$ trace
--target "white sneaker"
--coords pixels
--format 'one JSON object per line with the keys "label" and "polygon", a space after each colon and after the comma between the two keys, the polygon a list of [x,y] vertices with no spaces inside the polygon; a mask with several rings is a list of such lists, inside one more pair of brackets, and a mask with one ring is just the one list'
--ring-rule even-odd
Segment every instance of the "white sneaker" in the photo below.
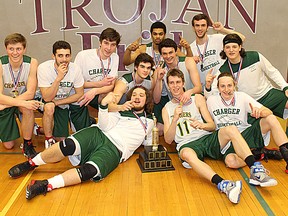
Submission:
{"label": "white sneaker", "polygon": [[242,191],[242,181],[236,181],[236,182],[228,180],[222,180],[219,184],[218,182],[218,186],[217,186],[220,191],[226,194],[228,198],[231,202],[236,204],[239,203],[240,199],[240,195]]}
{"label": "white sneaker", "polygon": [[56,143],[56,141],[52,138],[48,139],[50,140],[45,140],[45,149],[46,149],[52,146],[52,145]]}
{"label": "white sneaker", "polygon": [[277,180],[269,176],[269,171],[265,169],[263,165],[259,162],[255,162],[253,166],[250,169],[250,176],[249,183],[252,185],[258,186],[259,184],[261,187],[265,187],[274,186],[278,184]]}
{"label": "white sneaker", "polygon": [[192,169],[192,168],[189,163],[182,159],[180,159],[182,158],[178,155],[183,167],[187,169]]}

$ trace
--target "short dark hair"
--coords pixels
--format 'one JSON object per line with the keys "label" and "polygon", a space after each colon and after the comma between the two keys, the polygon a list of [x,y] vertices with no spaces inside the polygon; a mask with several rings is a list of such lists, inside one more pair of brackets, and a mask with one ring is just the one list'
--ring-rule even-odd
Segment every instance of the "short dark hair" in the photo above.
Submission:
{"label": "short dark hair", "polygon": [[121,37],[120,35],[115,29],[111,28],[107,28],[101,32],[99,39],[99,40],[101,44],[104,39],[105,39],[111,42],[114,41],[116,41],[116,45],[118,45],[120,43]]}
{"label": "short dark hair", "polygon": [[167,74],[166,81],[167,79],[167,84],[168,82],[168,80],[170,76],[174,76],[178,77],[182,79],[183,83],[185,82],[184,75],[182,71],[176,68],[172,69],[170,69]]}
{"label": "short dark hair", "polygon": [[155,64],[153,59],[149,54],[145,53],[142,53],[138,55],[135,60],[134,65],[136,67],[138,67],[141,62],[146,63],[150,63],[151,65],[151,67],[152,69]]}
{"label": "short dark hair", "polygon": [[162,54],[161,48],[162,49],[164,47],[169,47],[167,48],[171,47],[174,48],[175,52],[177,52],[177,45],[175,41],[169,38],[165,38],[163,41],[162,40],[158,46],[159,53]]}
{"label": "short dark hair", "polygon": [[212,26],[212,23],[209,17],[205,14],[199,14],[195,15],[192,19],[191,23],[194,28],[194,22],[195,20],[198,21],[203,19],[206,20],[207,26]]}
{"label": "short dark hair", "polygon": [[150,30],[151,35],[152,33],[154,28],[158,28],[163,29],[163,30],[166,35],[166,25],[163,23],[159,21],[155,22],[151,25]]}
{"label": "short dark hair", "polygon": [[[240,45],[243,46],[243,42],[241,38],[238,34],[233,33],[231,34],[227,34],[223,39],[223,48],[224,48],[225,45],[229,43],[237,43],[240,47]],[[244,48],[242,47],[241,46],[240,55],[242,58],[246,56],[246,53]],[[222,50],[220,53],[220,57],[223,59],[226,59],[227,57],[226,53]]]}
{"label": "short dark hair", "polygon": [[26,39],[22,34],[18,33],[12,33],[14,34],[7,35],[4,41],[4,44],[7,49],[7,47],[10,43],[11,44],[21,43],[25,49],[26,47],[27,42]]}
{"label": "short dark hair", "polygon": [[144,109],[148,114],[152,114],[153,112],[153,108],[154,104],[152,95],[150,91],[146,88],[143,86],[134,86],[133,88],[128,91],[127,96],[127,101],[131,100],[132,94],[135,89],[140,88],[144,90],[146,95],[146,100]]}
{"label": "short dark hair", "polygon": [[55,55],[58,49],[69,49],[71,54],[71,45],[67,42],[62,40],[58,40],[60,41],[57,41],[53,44],[52,53]]}

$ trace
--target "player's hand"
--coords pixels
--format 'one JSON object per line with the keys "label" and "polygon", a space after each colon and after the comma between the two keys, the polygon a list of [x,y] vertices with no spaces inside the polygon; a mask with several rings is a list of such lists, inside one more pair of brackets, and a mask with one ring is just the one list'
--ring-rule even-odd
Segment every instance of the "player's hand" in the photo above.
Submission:
{"label": "player's hand", "polygon": [[164,68],[163,70],[163,68],[159,66],[155,69],[154,74],[156,74],[157,78],[157,80],[160,80],[158,81],[162,80],[166,72]]}
{"label": "player's hand", "polygon": [[139,38],[128,46],[127,49],[131,51],[134,51],[138,49],[140,45],[141,39],[141,37],[139,37]]}
{"label": "player's hand", "polygon": [[250,102],[249,105],[251,110],[251,114],[250,115],[255,118],[257,119],[261,117],[261,109],[257,107],[253,107],[253,106]]}
{"label": "player's hand", "polygon": [[186,104],[188,101],[189,99],[190,101],[191,95],[190,93],[186,91],[187,92],[184,92],[180,98],[180,102],[183,104]]}
{"label": "player's hand", "polygon": [[196,64],[199,64],[197,63],[201,62],[201,58],[198,56],[194,56],[191,58],[193,58]]}
{"label": "player's hand", "polygon": [[40,101],[34,100],[30,100],[26,101],[23,101],[23,105],[25,106],[22,106],[30,110],[37,110],[40,106],[42,103]]}
{"label": "player's hand", "polygon": [[102,87],[111,85],[116,78],[115,77],[107,76],[105,77],[100,81],[102,85]]}
{"label": "player's hand", "polygon": [[114,92],[110,92],[102,99],[101,104],[101,105],[105,106],[111,103],[116,103],[116,97],[119,95],[112,93]]}
{"label": "player's hand", "polygon": [[173,121],[178,121],[178,118],[179,120],[181,113],[182,115],[183,109],[183,108],[182,104],[181,104],[177,106],[174,111]]}
{"label": "player's hand", "polygon": [[211,89],[211,85],[212,85],[214,78],[215,80],[216,75],[214,75],[212,74],[213,70],[213,68],[209,70],[206,76],[206,80],[204,81],[206,81],[205,85],[206,89]]}
{"label": "player's hand", "polygon": [[7,106],[2,104],[0,104],[0,111],[1,111],[7,108]]}
{"label": "player's hand", "polygon": [[120,105],[119,106],[120,110],[118,111],[126,111],[130,110],[134,108],[133,102],[130,100],[131,101],[126,101],[124,104]]}
{"label": "player's hand", "polygon": [[190,120],[190,126],[196,129],[203,129],[204,125],[203,123],[199,121],[192,118],[188,119]]}
{"label": "player's hand", "polygon": [[64,63],[60,64],[57,68],[56,66],[57,74],[57,79],[61,81],[65,76],[67,74],[68,70],[68,63]]}
{"label": "player's hand", "polygon": [[80,105],[81,106],[85,105],[86,106],[93,100],[96,94],[95,91],[95,89],[92,89],[90,90],[85,93],[84,94],[80,99],[77,100],[79,101],[77,101]]}
{"label": "player's hand", "polygon": [[224,27],[222,23],[220,22],[215,22],[211,24],[213,25],[212,26],[214,30],[219,32],[223,30]]}
{"label": "player's hand", "polygon": [[186,41],[187,40],[180,35],[179,36],[179,40],[180,38],[179,44],[180,46],[186,48],[184,49],[188,49],[190,46],[190,44]]}

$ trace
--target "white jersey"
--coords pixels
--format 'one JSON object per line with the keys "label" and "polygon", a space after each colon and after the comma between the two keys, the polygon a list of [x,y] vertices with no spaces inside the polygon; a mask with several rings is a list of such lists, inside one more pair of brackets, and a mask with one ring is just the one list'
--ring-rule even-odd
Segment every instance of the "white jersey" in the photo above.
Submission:
{"label": "white jersey", "polygon": [[[114,53],[111,54],[110,58],[106,59],[107,60],[102,60],[103,64],[103,70],[102,67],[101,61],[97,53],[98,49],[88,49],[86,50],[80,51],[76,56],[74,61],[81,69],[84,79],[85,82],[94,82],[101,81],[104,77],[105,75],[118,78],[118,74],[119,58],[118,54]],[[85,92],[89,91],[91,89],[85,88],[84,91]]]}
{"label": "white jersey", "polygon": [[[264,56],[257,52],[253,51],[246,51],[246,55],[243,59],[242,65],[237,83],[238,91],[244,92],[246,93],[256,100],[257,100],[264,96],[267,92],[273,88],[271,83],[268,78],[275,82],[276,86],[277,84],[281,90],[288,86],[287,82],[284,79],[279,71],[274,67],[271,64]],[[210,92],[204,91],[206,98],[213,94],[218,94],[217,83],[217,78],[215,78],[212,84]],[[216,76],[223,72],[230,72],[230,68],[227,59],[224,64],[220,68]],[[234,76],[237,76],[238,70],[240,64],[231,64]]]}
{"label": "white jersey", "polygon": [[[152,145],[152,130],[154,123],[150,114],[145,117],[144,113],[139,114],[140,120],[133,115],[132,111],[116,112],[109,112],[108,114],[108,109],[104,109],[100,105],[99,110],[98,126],[102,131],[109,139],[122,153],[122,158],[125,162],[141,144],[148,145]],[[147,128],[145,131],[142,122]],[[122,131],[125,130],[125,133]]]}
{"label": "white jersey", "polygon": [[[180,147],[185,144],[189,142],[197,140],[202,137],[206,135],[211,134],[211,132],[199,129],[196,129],[190,126],[190,120],[188,119],[192,118],[199,121],[203,123],[203,121],[200,113],[198,109],[195,104],[195,96],[191,96],[192,102],[191,104],[187,105],[183,105],[183,111],[180,117],[177,122],[176,134],[174,139],[177,144],[176,148],[179,152]],[[174,103],[170,100],[165,106],[166,109],[169,117],[170,124],[171,124],[173,119],[174,113],[174,111],[179,104],[178,103]]]}
{"label": "white jersey", "polygon": [[156,68],[161,61],[163,61],[163,59],[160,53],[158,52],[159,53],[155,53],[155,51],[153,49],[153,43],[151,42],[147,44],[146,45],[146,53],[150,55],[153,58],[155,65],[154,67]]}
{"label": "white jersey", "polygon": [[[83,86],[84,84],[84,80],[80,69],[75,63],[71,62],[70,62],[68,67],[68,71],[67,73],[61,81],[59,85],[57,93],[55,97],[56,100],[60,100],[68,97],[73,94],[74,94],[74,90],[72,93],[72,88],[79,88]],[[40,64],[37,71],[38,85],[39,88],[44,87],[50,87],[57,77],[57,70],[56,70],[54,65],[55,61],[53,60],[49,60]],[[69,105],[62,105],[59,107],[64,108],[68,106]]]}
{"label": "white jersey", "polygon": [[226,35],[220,34],[215,34],[211,35],[207,35],[208,37],[208,43],[206,48],[206,44],[198,45],[198,47],[197,48],[196,41],[196,40],[192,43],[190,45],[191,48],[194,56],[198,56],[203,55],[203,62],[199,62],[197,65],[197,68],[200,76],[200,80],[203,88],[204,90],[206,80],[206,76],[209,71],[213,68],[213,70],[212,74],[216,74],[220,67],[224,62],[224,60],[220,58],[220,53],[223,49],[223,40],[225,36]]}
{"label": "white jersey", "polygon": [[233,98],[229,101],[224,101],[219,94],[211,96],[207,100],[207,106],[210,113],[216,125],[216,130],[226,126],[233,125],[237,127],[240,132],[243,132],[247,128],[251,126],[247,121],[248,116],[251,112],[251,107],[250,109],[249,103],[254,107],[261,108],[263,104],[261,104],[245,93],[243,92],[235,92]]}
{"label": "white jersey", "polygon": [[[27,85],[28,79],[30,72],[31,57],[24,55],[23,58],[23,62],[19,69],[19,71],[13,71],[9,62],[9,57],[6,55],[0,58],[2,64],[3,72],[2,76],[3,82],[3,94],[7,96],[13,97],[14,95],[13,90],[17,90],[19,95],[22,94],[27,91]],[[15,82],[17,85],[16,89],[15,87]]]}

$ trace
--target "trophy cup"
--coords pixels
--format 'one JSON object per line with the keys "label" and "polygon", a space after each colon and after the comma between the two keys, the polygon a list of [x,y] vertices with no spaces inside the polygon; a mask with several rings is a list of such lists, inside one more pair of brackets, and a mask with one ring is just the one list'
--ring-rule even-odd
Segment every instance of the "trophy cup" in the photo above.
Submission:
{"label": "trophy cup", "polygon": [[139,166],[142,172],[151,172],[160,171],[175,170],[175,168],[173,167],[171,159],[168,154],[166,150],[163,146],[159,144],[159,130],[156,126],[157,120],[153,112],[153,116],[154,126],[152,130],[152,144],[150,145],[144,146],[144,151],[139,153],[139,157],[137,160]]}

